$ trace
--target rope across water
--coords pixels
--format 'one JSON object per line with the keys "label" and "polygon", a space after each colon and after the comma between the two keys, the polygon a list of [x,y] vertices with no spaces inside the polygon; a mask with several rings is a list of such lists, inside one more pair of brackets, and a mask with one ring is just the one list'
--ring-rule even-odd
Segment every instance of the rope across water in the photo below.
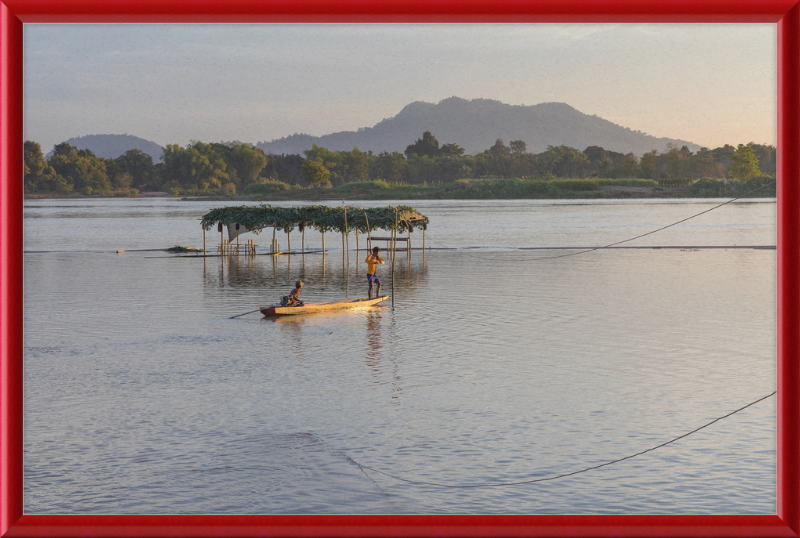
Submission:
{"label": "rope across water", "polygon": [[[777,390],[731,412],[715,419],[697,428],[663,443],[628,456],[578,470],[547,477],[512,482],[481,484],[447,484],[404,478],[357,462],[348,456],[347,459],[359,467],[363,473],[367,470],[404,482],[419,485],[444,488],[491,488],[523,485],[555,480],[572,476],[594,470],[634,458],[666,446],[695,433],[777,394]],[[535,258],[529,261],[535,261],[560,258],[582,254],[611,247],[650,235],[697,217],[731,203],[757,191],[772,185],[777,181],[773,181],[739,196],[693,215],[643,234],[627,239],[606,245],[571,253],[553,256]]]}
{"label": "rope across water", "polygon": [[[767,187],[774,185],[777,181],[777,179],[745,193],[737,197],[726,201],[715,206],[685,218],[645,233],[626,239],[605,245],[569,253],[558,255],[533,258],[527,261],[537,261],[555,259],[578,255],[612,247],[638,239],[653,234],[682,223],[746,197],[751,194]],[[445,248],[452,248],[444,245],[437,241],[428,239],[432,242]]]}
{"label": "rope across water", "polygon": [[729,417],[777,394],[777,390],[731,412],[715,419],[693,430],[655,446],[628,456],[578,470],[548,477],[510,482],[481,484],[447,484],[403,478],[357,462],[348,456],[343,456],[359,467],[364,472],[368,470],[406,483],[444,488],[492,488],[523,485],[555,480],[587,472],[631,459],[666,446],[710,426],[719,421]]}

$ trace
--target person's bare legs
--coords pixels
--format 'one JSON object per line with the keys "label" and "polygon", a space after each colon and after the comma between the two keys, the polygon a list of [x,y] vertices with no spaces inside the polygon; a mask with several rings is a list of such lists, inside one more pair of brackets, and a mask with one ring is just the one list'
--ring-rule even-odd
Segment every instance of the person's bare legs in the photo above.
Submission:
{"label": "person's bare legs", "polygon": [[[371,299],[372,297],[372,295],[373,285],[370,283],[368,291],[368,298]],[[378,289],[379,292],[380,288],[380,286]]]}
{"label": "person's bare legs", "polygon": [[380,281],[379,283],[378,281],[377,287],[376,298],[379,297],[380,297],[381,285]]}

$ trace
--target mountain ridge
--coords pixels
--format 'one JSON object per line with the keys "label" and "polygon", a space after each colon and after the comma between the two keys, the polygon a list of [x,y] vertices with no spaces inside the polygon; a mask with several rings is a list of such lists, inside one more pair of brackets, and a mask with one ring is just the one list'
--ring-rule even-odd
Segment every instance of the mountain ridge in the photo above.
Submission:
{"label": "mountain ridge", "polygon": [[[653,136],[624,127],[594,115],[584,114],[566,103],[549,102],[532,105],[512,105],[489,99],[467,99],[451,97],[435,103],[417,101],[407,104],[393,117],[383,119],[371,127],[360,128],[356,131],[341,131],[320,136],[298,133],[272,140],[248,144],[273,154],[299,154],[316,144],[332,151],[341,150],[348,151],[356,147],[363,151],[392,151],[402,152],[429,130],[441,144],[454,143],[464,148],[467,154],[479,153],[490,148],[500,138],[507,144],[514,140],[525,141],[528,153],[542,153],[549,146],[567,145],[581,151],[590,146],[599,146],[605,149],[626,154],[632,152],[639,157],[652,150],[666,151],[669,143],[679,147],[686,145],[693,152],[700,150],[700,145],[684,140]],[[70,138],[66,142],[80,149],[90,149],[99,157],[116,158],[131,149],[138,149],[153,156],[153,162],[160,162],[163,147],[156,143],[133,135],[97,134]]]}
{"label": "mountain ridge", "polygon": [[[125,134],[91,134],[68,139],[65,142],[79,149],[89,149],[97,156],[103,158],[116,158],[120,156],[130,149],[138,149],[152,157],[154,163],[161,161],[162,152],[164,148],[156,143],[136,136]],[[55,152],[51,149],[46,155],[47,159]]]}
{"label": "mountain ridge", "polygon": [[530,153],[542,153],[550,145],[565,145],[581,150],[593,145],[621,153],[634,152],[638,157],[654,149],[663,152],[670,143],[679,147],[685,145],[695,153],[701,146],[689,141],[664,137],[656,137],[618,125],[595,115],[584,114],[566,103],[548,102],[535,105],[512,105],[489,99],[468,100],[458,97],[450,97],[435,104],[422,101],[415,101],[405,106],[393,118],[385,118],[371,127],[360,128],[356,131],[342,131],[320,136],[298,133],[269,141],[259,142],[255,145],[268,153],[300,153],[314,144],[332,150],[350,150],[355,146],[364,151],[403,151],[426,131],[431,131],[440,143],[455,143],[464,148],[467,154],[479,153],[491,147],[498,138],[507,143],[513,140],[524,140]]}

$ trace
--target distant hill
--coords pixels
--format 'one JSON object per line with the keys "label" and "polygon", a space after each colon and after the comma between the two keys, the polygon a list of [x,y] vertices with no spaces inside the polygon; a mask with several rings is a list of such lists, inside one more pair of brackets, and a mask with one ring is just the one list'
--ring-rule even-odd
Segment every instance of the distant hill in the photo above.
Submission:
{"label": "distant hill", "polygon": [[[121,135],[103,134],[98,135],[88,135],[80,137],[71,138],[65,141],[67,143],[80,149],[89,149],[97,156],[103,158],[117,158],[129,150],[136,149],[148,154],[152,157],[154,162],[160,162],[163,150],[162,146],[150,141],[134,136],[125,134]],[[52,149],[46,156],[49,158],[53,153]]]}
{"label": "distant hill", "polygon": [[654,149],[663,152],[669,143],[681,146],[686,145],[693,153],[700,149],[699,145],[683,140],[654,137],[639,131],[634,131],[596,116],[587,115],[564,103],[544,103],[530,106],[505,104],[499,101],[486,99],[466,100],[455,96],[434,104],[417,101],[406,106],[394,117],[383,120],[372,127],[361,128],[357,131],[344,131],[317,137],[305,134],[298,134],[255,144],[263,150],[277,154],[300,153],[315,144],[333,150],[350,150],[355,146],[364,151],[403,151],[426,131],[431,131],[441,144],[455,143],[464,148],[468,154],[479,153],[491,147],[499,137],[507,144],[512,140],[523,140],[529,153],[539,153],[545,151],[548,145],[565,145],[581,150],[593,145],[621,153],[632,152],[638,156]]}

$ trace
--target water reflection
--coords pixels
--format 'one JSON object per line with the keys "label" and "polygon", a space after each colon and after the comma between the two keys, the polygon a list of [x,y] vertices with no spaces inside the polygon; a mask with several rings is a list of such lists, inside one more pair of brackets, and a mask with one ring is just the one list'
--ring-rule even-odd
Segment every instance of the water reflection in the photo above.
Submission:
{"label": "water reflection", "polygon": [[[276,303],[282,295],[288,294],[298,279],[305,283],[303,300],[307,303],[331,301],[367,296],[368,288],[365,271],[358,269],[365,252],[354,252],[351,256],[343,255],[344,263],[330,263],[330,257],[317,254],[299,254],[275,256],[236,256],[221,258],[204,258],[203,267],[204,290],[209,297],[219,297],[222,290],[234,288],[244,293],[252,292],[259,296],[262,292],[269,296],[270,305]],[[426,286],[428,269],[423,261],[421,253],[412,255],[410,260],[404,253],[395,260],[394,285],[396,292],[403,294],[398,300],[416,300]],[[382,281],[382,294],[391,296],[392,286],[391,262],[380,267],[379,274]],[[196,263],[187,259],[181,263]]]}
{"label": "water reflection", "polygon": [[[399,397],[402,392],[401,379],[396,351],[392,345],[386,345],[387,336],[386,332],[390,329],[385,326],[385,321],[389,320],[391,326],[395,323],[394,309],[387,307],[377,307],[367,312],[365,318],[365,328],[366,344],[365,363],[372,373],[375,385],[391,385],[391,399],[393,404],[399,404]],[[388,335],[390,341],[392,335]]]}
{"label": "water reflection", "polygon": [[263,317],[262,321],[272,325],[282,332],[288,341],[292,342],[291,347],[293,352],[298,353],[303,356],[304,343],[303,340],[303,326],[308,320],[309,316],[273,316],[269,317]]}
{"label": "water reflection", "polygon": [[366,318],[366,341],[367,345],[366,352],[366,363],[376,374],[380,374],[379,364],[383,354],[383,341],[381,333],[381,320],[382,312],[377,309],[368,311]]}

